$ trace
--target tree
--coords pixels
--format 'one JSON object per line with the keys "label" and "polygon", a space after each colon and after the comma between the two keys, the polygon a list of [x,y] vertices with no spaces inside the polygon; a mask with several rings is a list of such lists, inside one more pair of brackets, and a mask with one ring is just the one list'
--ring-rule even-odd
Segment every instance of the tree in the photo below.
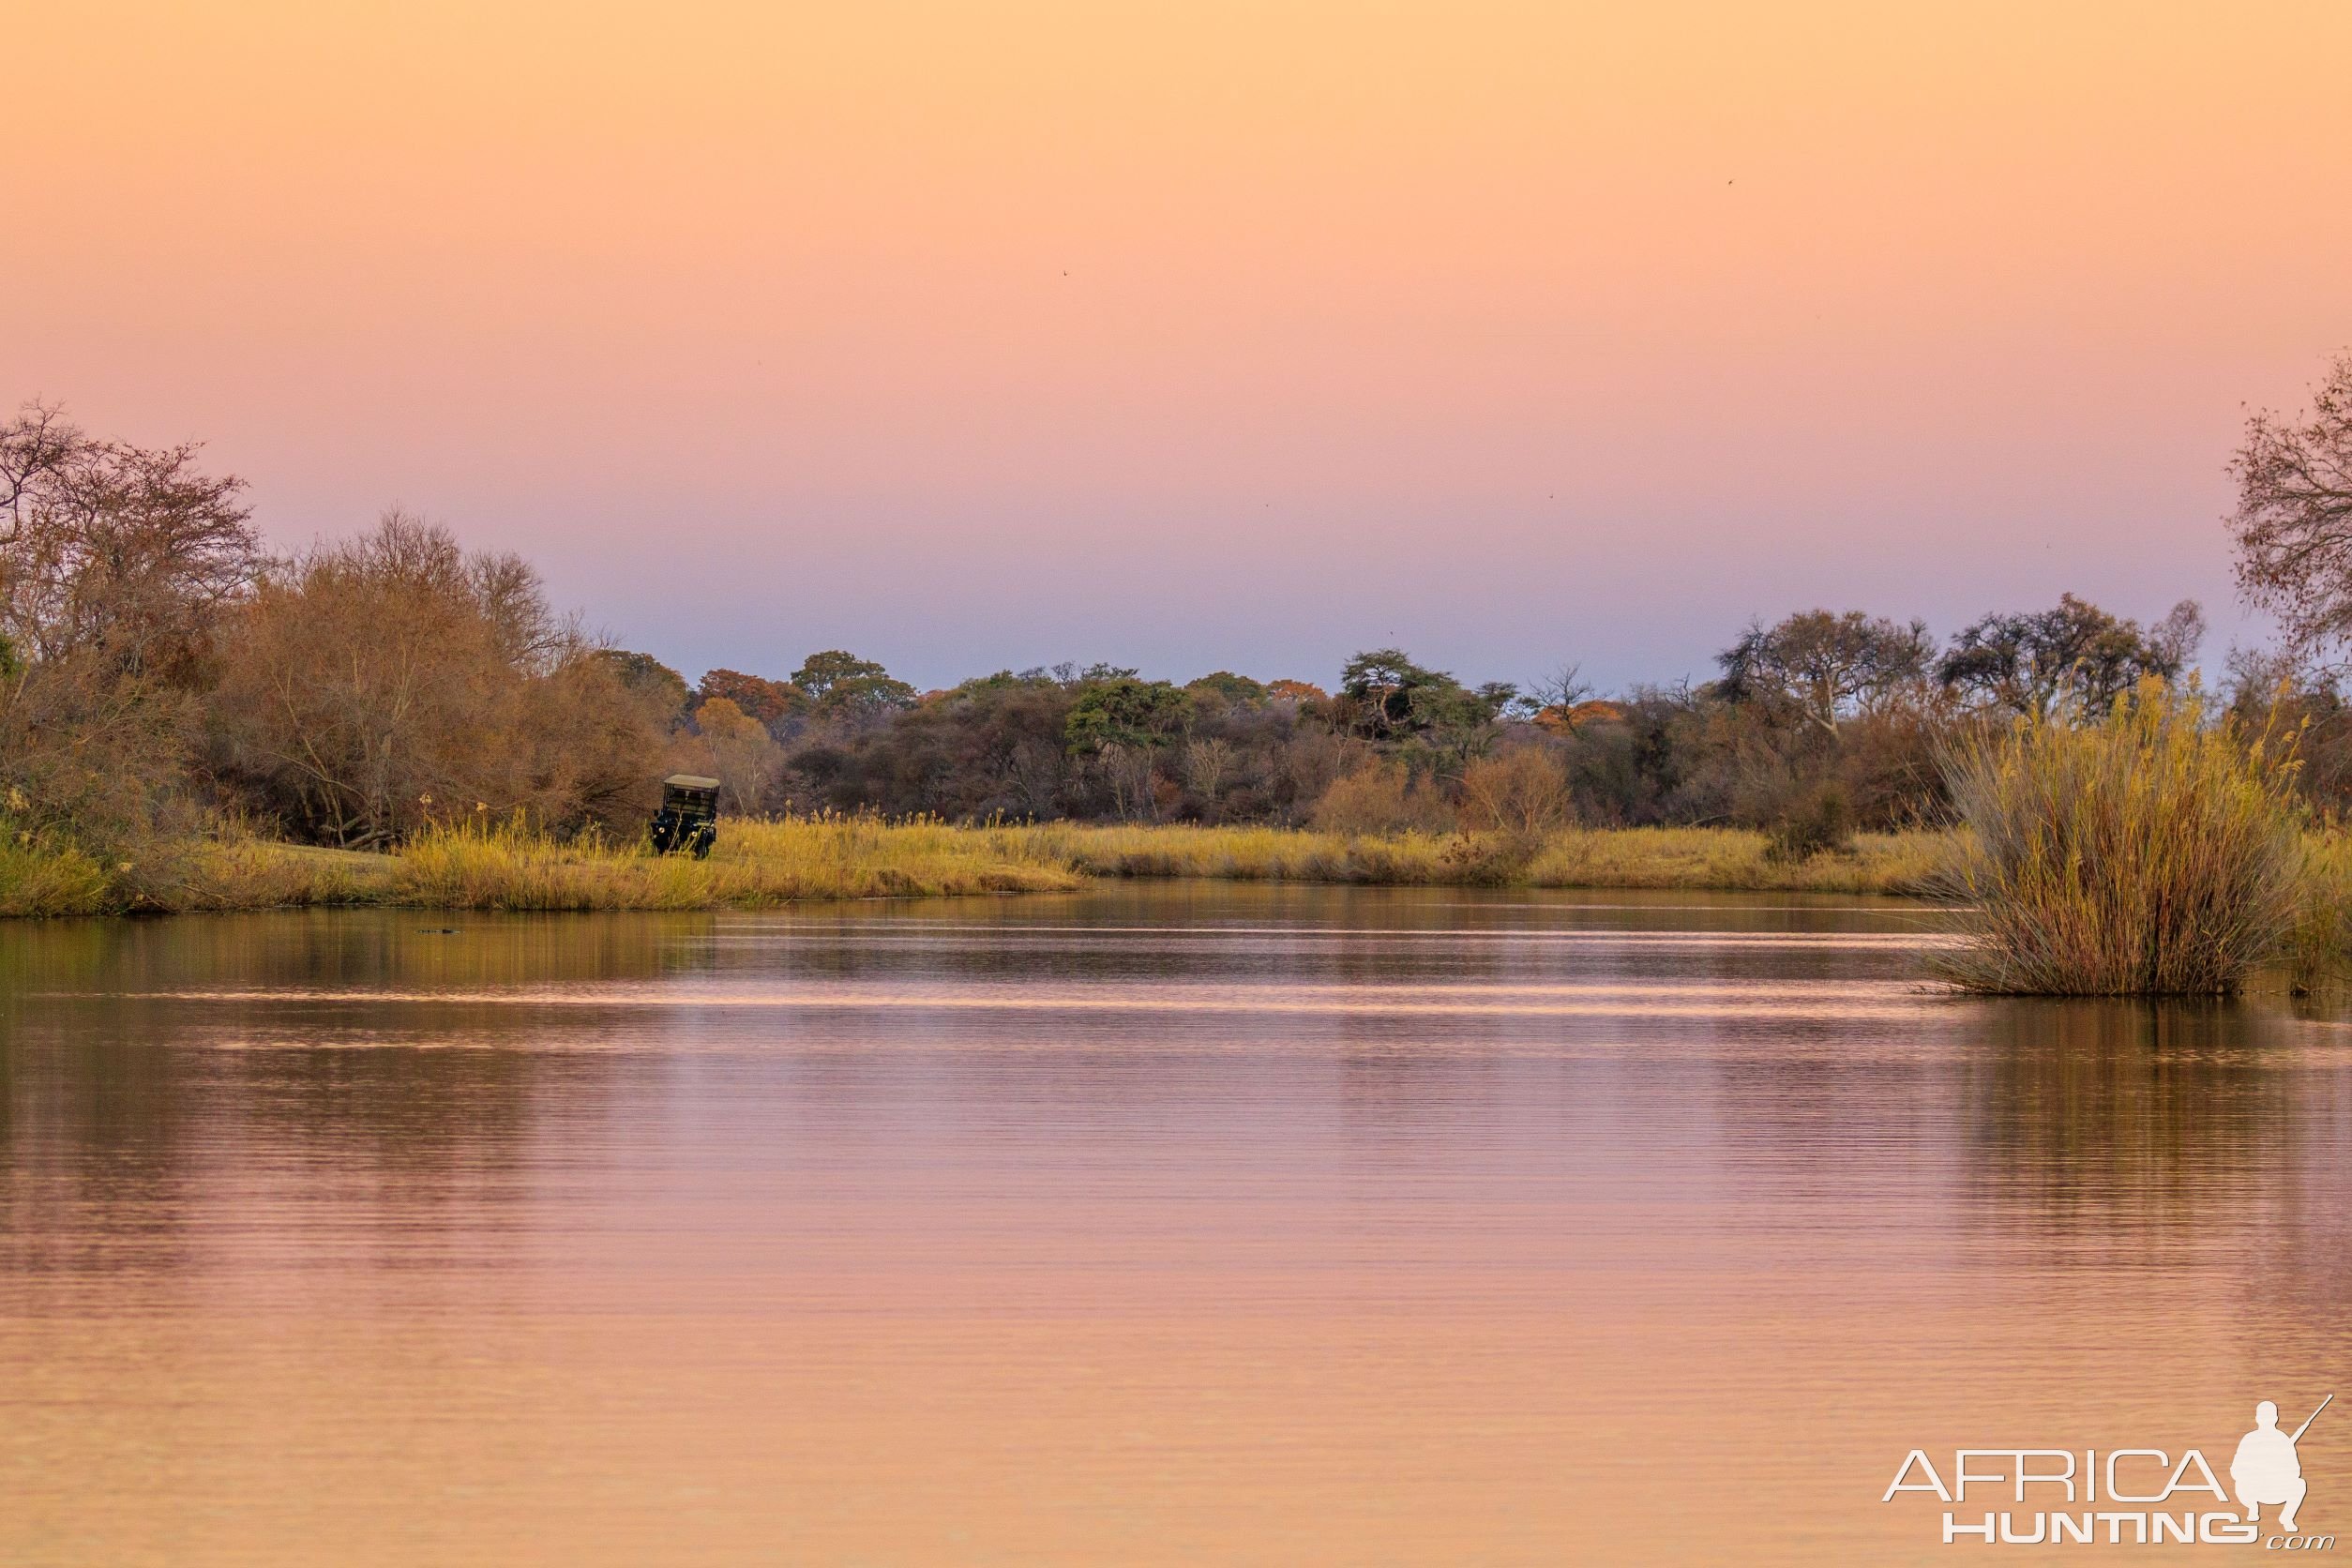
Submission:
{"label": "tree", "polygon": [[1716,659],[1725,673],[1716,693],[1729,701],[1787,701],[1810,722],[1833,735],[1841,720],[1879,703],[1922,678],[1933,651],[1924,622],[1898,623],[1851,611],[1841,614],[1817,610],[1790,615],[1769,628],[1757,622]]}
{"label": "tree", "polygon": [[215,715],[217,770],[299,832],[351,849],[394,843],[421,823],[479,814],[521,815],[550,829],[634,813],[656,771],[663,731],[571,619],[550,611],[533,571],[513,555],[467,555],[445,530],[395,511],[364,536],[314,549],[269,574],[225,641]]}
{"label": "tree", "polygon": [[2146,676],[2174,680],[2193,656],[2205,630],[2201,610],[2194,600],[2181,601],[2161,621],[2148,628],[2065,593],[2057,607],[2041,612],[1990,614],[1957,634],[1936,669],[1937,677],[1945,686],[1983,706],[2043,717],[2067,701],[2102,713]]}
{"label": "tree", "polygon": [[696,711],[695,726],[709,756],[711,772],[721,780],[722,804],[732,814],[751,816],[760,810],[782,766],[782,753],[764,724],[726,697],[708,697]]}
{"label": "tree", "polygon": [[870,718],[913,705],[917,694],[911,686],[889,676],[884,667],[839,649],[810,654],[791,680],[825,715]]}
{"label": "tree", "polygon": [[597,649],[596,656],[603,661],[621,686],[640,701],[667,728],[683,719],[691,688],[678,671],[648,655],[616,648]]}
{"label": "tree", "polygon": [[2352,638],[2352,352],[2336,357],[2300,425],[2265,410],[2249,417],[2244,441],[2227,469],[2239,485],[2238,505],[2228,522],[2237,551],[2236,577],[2245,602],[2276,616],[2289,653],[2299,662],[2334,665],[2333,656]]}
{"label": "tree", "polygon": [[1569,713],[1592,695],[1592,685],[1581,677],[1580,665],[1563,660],[1549,676],[1535,681],[1519,700],[1528,718],[1540,719],[1546,715],[1554,715],[1563,721]]}
{"label": "tree", "polygon": [[1256,680],[1226,671],[1219,671],[1199,677],[1187,684],[1184,689],[1197,697],[1212,694],[1229,705],[1252,706],[1263,702],[1268,695],[1268,687]]}
{"label": "tree", "polygon": [[104,838],[138,834],[151,825],[188,761],[220,616],[248,592],[264,561],[236,477],[202,472],[194,445],[151,450],[88,437],[52,406],[34,404],[0,427],[0,784],[24,802],[21,813]]}
{"label": "tree", "polygon": [[725,669],[715,669],[705,673],[696,693],[701,703],[722,699],[764,727],[772,736],[781,739],[781,732],[792,719],[809,711],[811,697],[799,686]]}
{"label": "tree", "polygon": [[1166,744],[1180,731],[1194,708],[1188,694],[1166,681],[1145,681],[1125,672],[1088,682],[1079,688],[1065,723],[1065,736],[1072,751],[1099,753],[1112,747],[1151,749]]}

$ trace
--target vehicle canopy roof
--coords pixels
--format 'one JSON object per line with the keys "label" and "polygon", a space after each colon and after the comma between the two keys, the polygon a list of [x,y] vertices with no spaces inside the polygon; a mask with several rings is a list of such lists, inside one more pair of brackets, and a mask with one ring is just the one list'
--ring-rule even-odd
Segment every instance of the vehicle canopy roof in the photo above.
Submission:
{"label": "vehicle canopy roof", "polygon": [[691,775],[681,774],[670,776],[663,780],[664,786],[684,790],[705,791],[715,791],[720,787],[720,781],[716,778]]}

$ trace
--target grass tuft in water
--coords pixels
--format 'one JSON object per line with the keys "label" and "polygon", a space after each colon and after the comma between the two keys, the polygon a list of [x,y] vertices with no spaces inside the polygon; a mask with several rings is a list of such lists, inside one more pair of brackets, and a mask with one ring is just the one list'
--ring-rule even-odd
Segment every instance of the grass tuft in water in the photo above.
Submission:
{"label": "grass tuft in water", "polygon": [[2310,886],[2299,810],[2293,797],[2293,737],[2268,733],[2248,742],[2207,720],[2202,697],[2150,682],[2121,700],[2103,721],[2081,725],[2033,717],[1958,749],[1947,761],[1948,784],[1969,832],[1949,889],[1972,906],[1963,918],[1969,941],[1935,960],[1941,974],[1967,988],[1996,993],[2088,995],[2228,993],[2281,950]]}

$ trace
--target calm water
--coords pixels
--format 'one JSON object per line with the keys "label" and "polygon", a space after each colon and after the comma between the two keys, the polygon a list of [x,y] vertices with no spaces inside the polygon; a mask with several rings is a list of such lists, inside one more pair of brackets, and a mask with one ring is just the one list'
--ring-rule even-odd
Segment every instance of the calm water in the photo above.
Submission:
{"label": "calm water", "polygon": [[[2351,1395],[2352,1030],[2277,1003],[2184,1006],[1951,1001],[1917,987],[1918,912],[1759,898],[1180,887],[737,916],[438,918],[379,912],[0,927],[0,1561],[10,1563],[1793,1562],[1947,1560],[1934,1499],[1878,1500],[1910,1446],[2199,1446],[2221,1469],[2260,1395],[2299,1415],[2330,1387]],[[2352,1529],[2352,1410],[2340,1403],[2303,1441],[2307,1530]]]}

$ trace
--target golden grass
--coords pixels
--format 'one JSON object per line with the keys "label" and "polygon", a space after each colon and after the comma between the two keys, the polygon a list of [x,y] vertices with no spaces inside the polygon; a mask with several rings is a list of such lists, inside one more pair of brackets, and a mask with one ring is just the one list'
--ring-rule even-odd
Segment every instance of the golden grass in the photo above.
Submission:
{"label": "golden grass", "polygon": [[1560,831],[1535,838],[1428,834],[1356,835],[1258,827],[1033,825],[952,826],[932,820],[884,823],[869,818],[827,816],[724,822],[715,854],[703,862],[590,839],[564,844],[505,825],[466,825],[423,834],[394,856],[287,846],[228,828],[147,852],[137,864],[105,867],[72,849],[0,846],[0,914],[49,914],[360,905],[519,911],[675,910],[764,907],[796,900],[1071,890],[1092,878],[1179,878],[1298,882],[1892,893],[1919,892],[1951,850],[1945,835],[1862,835],[1851,852],[1791,862],[1771,858],[1764,834],[1711,828]]}
{"label": "golden grass", "polygon": [[102,912],[107,908],[111,879],[104,867],[73,846],[53,843],[23,832],[8,829],[0,832],[0,918]]}
{"label": "golden grass", "polygon": [[397,857],[387,902],[415,907],[498,910],[677,910],[763,907],[797,900],[1070,890],[1080,879],[1067,868],[1008,852],[980,833],[926,821],[887,824],[865,817],[823,817],[726,822],[709,859],[653,855],[639,845],[617,846],[592,840],[563,844],[507,827],[461,827],[430,832],[412,840]]}
{"label": "golden grass", "polygon": [[1371,836],[1266,827],[1105,826],[1059,823],[976,830],[1043,859],[1096,876],[1442,885],[1494,882],[1541,887],[1818,891],[1839,893],[1913,893],[1924,890],[1951,852],[1949,835],[1924,832],[1859,835],[1851,854],[1825,854],[1795,862],[1772,859],[1766,834],[1726,828],[1562,829],[1531,843],[1427,833]]}

